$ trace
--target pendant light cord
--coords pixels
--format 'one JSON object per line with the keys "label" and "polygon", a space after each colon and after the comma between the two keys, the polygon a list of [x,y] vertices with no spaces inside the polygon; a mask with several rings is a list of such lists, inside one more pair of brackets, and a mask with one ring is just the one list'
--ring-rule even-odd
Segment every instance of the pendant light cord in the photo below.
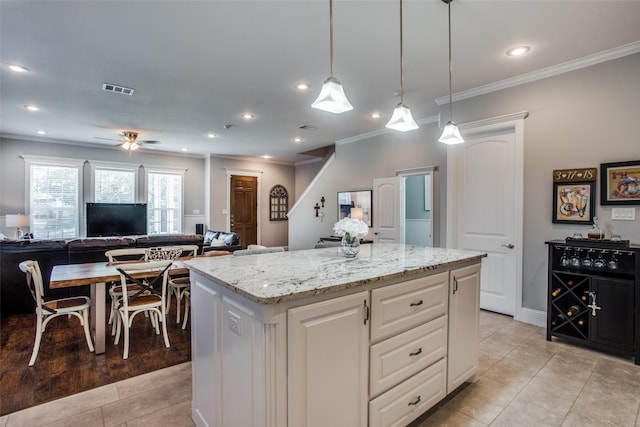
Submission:
{"label": "pendant light cord", "polygon": [[404,85],[403,62],[403,0],[400,0],[400,75],[401,79],[400,84],[401,82],[400,97],[400,102],[403,106]]}
{"label": "pendant light cord", "polygon": [[334,73],[334,68],[333,61],[334,63],[333,41],[333,0],[329,0],[330,12],[330,74],[333,79]]}
{"label": "pendant light cord", "polygon": [[453,122],[452,111],[452,59],[451,36],[451,12],[450,5],[452,0],[448,0],[448,32],[449,32],[448,36],[449,42],[448,46],[449,56],[449,99],[450,121]]}

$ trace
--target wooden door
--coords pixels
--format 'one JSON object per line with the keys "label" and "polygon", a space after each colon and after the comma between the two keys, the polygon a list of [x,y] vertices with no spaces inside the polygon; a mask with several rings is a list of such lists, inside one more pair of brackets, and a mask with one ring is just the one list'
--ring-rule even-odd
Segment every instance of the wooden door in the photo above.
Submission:
{"label": "wooden door", "polygon": [[246,248],[249,244],[257,244],[257,177],[247,176],[238,176],[232,175],[230,183],[230,231],[237,233],[240,237],[240,242],[242,246]]}
{"label": "wooden door", "polygon": [[288,356],[289,372],[288,426],[336,426],[367,427],[368,382],[369,376],[369,326],[365,319],[365,313],[368,300],[368,291],[296,308],[290,309],[288,317]]}
{"label": "wooden door", "polygon": [[376,242],[395,243],[401,243],[401,202],[400,198],[401,192],[401,182],[399,177],[392,177],[390,178],[375,178],[373,182],[374,186],[373,201],[374,208],[373,229]]}
{"label": "wooden door", "polygon": [[514,133],[510,130],[503,133],[469,138],[464,144],[450,148],[448,155],[453,175],[448,192],[448,197],[452,197],[454,206],[452,219],[457,238],[448,243],[455,248],[486,252],[489,256],[483,261],[480,304],[481,308],[509,315],[515,315],[518,277],[517,272],[522,249],[517,245],[517,236],[521,233],[516,224],[517,217],[521,212],[521,199],[517,191],[519,187],[516,163],[516,141]]}

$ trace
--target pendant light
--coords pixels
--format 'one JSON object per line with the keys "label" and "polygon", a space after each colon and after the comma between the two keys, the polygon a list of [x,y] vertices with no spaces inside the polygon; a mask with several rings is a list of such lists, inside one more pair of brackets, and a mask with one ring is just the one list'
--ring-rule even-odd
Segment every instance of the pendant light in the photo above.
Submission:
{"label": "pendant light", "polygon": [[448,5],[448,19],[449,43],[448,47],[449,51],[449,120],[445,126],[443,132],[438,141],[450,145],[464,143],[464,140],[461,135],[457,126],[453,121],[452,108],[452,71],[451,26],[451,14],[450,7],[452,0],[441,0]]}
{"label": "pendant light", "polygon": [[330,77],[326,79],[322,86],[320,94],[311,106],[314,108],[337,114],[354,109],[353,107],[347,99],[341,84],[334,76],[333,69],[333,0],[329,0],[330,22]]}
{"label": "pendant light", "polygon": [[403,0],[400,0],[400,88],[400,103],[397,104],[389,121],[386,125],[387,128],[405,132],[416,129],[419,127],[414,120],[409,108],[403,104],[404,86],[403,63]]}

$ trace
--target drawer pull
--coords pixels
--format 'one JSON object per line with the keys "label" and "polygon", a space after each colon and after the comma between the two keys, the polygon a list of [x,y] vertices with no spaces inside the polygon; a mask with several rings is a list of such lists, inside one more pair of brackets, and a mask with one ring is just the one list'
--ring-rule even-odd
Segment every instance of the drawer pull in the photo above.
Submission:
{"label": "drawer pull", "polygon": [[419,306],[423,304],[423,300],[418,300],[420,301],[410,303],[411,308],[412,307]]}
{"label": "drawer pull", "polygon": [[408,406],[414,406],[420,403],[421,399],[421,398],[420,394],[415,400],[408,403]]}
{"label": "drawer pull", "polygon": [[420,347],[417,351],[413,352],[412,351],[409,355],[413,357],[414,356],[416,356],[422,353],[422,348]]}

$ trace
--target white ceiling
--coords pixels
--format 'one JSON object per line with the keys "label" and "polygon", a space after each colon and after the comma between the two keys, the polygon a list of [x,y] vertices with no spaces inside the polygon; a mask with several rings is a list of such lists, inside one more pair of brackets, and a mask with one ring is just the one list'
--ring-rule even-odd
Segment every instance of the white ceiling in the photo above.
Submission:
{"label": "white ceiling", "polygon": [[[122,130],[140,131],[140,138],[162,141],[151,149],[166,151],[248,157],[271,155],[274,161],[289,163],[310,158],[297,153],[329,145],[336,141],[383,129],[397,101],[399,86],[399,2],[390,0],[334,0],[335,75],[343,84],[354,109],[339,116],[310,108],[329,72],[328,0],[263,1],[119,1],[95,0],[73,1],[2,1],[0,5],[1,104],[0,135],[8,137],[115,147],[119,143],[95,138],[117,138]],[[640,39],[640,1],[602,0],[505,1],[457,0],[452,3],[454,92],[464,91],[632,43],[630,51],[637,52]],[[439,113],[435,99],[448,94],[447,6],[439,0],[404,0],[404,31],[405,101],[416,120]],[[102,91],[104,81],[136,89],[133,97]],[[505,50],[520,43],[531,46],[531,52],[521,58],[506,57]],[[32,71],[20,75],[5,68],[11,63],[23,64]],[[312,87],[304,93],[294,88],[297,82],[306,82]],[[23,106],[36,103],[42,109],[32,114]],[[256,115],[250,122],[239,117],[247,111]],[[376,110],[384,116],[374,121],[368,115]],[[301,125],[315,126],[316,130],[299,130]],[[210,131],[219,135],[214,140],[205,137]],[[48,133],[43,137],[34,134],[40,128]],[[292,142],[296,135],[304,139],[299,143]]]}

